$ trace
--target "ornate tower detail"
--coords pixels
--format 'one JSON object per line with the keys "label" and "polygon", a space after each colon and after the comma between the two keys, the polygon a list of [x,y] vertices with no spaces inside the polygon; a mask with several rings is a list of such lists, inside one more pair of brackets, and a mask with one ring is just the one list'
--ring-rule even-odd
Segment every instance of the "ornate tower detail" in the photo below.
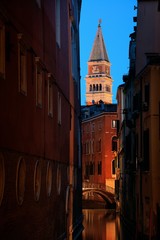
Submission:
{"label": "ornate tower detail", "polygon": [[100,23],[102,22],[100,21],[99,20],[98,28],[94,42],[93,46],[88,63],[88,73],[85,78],[86,82],[86,104],[89,105],[95,104],[99,102],[99,101],[103,101],[105,103],[112,103],[112,83],[113,81],[110,75],[110,68],[111,64],[110,64],[103,37]]}

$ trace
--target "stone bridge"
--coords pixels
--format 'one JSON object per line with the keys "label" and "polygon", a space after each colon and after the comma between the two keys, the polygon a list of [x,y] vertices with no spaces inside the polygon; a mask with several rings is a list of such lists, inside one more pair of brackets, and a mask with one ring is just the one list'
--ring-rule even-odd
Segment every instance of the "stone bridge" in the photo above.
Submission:
{"label": "stone bridge", "polygon": [[83,183],[82,193],[83,195],[84,196],[89,193],[97,194],[97,195],[101,196],[104,201],[105,201],[107,206],[110,207],[115,207],[116,203],[115,202],[115,193],[114,188],[109,187],[99,184],[89,184]]}

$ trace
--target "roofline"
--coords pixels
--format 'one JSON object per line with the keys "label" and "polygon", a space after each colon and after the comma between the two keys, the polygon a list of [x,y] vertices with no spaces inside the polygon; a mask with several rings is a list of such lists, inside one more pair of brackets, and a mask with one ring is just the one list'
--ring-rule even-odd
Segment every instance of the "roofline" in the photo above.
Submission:
{"label": "roofline", "polygon": [[103,116],[104,115],[116,115],[117,114],[117,110],[116,112],[103,112],[99,114],[92,116],[93,117],[88,117],[88,118],[81,121],[82,123],[87,122],[96,118],[99,118]]}

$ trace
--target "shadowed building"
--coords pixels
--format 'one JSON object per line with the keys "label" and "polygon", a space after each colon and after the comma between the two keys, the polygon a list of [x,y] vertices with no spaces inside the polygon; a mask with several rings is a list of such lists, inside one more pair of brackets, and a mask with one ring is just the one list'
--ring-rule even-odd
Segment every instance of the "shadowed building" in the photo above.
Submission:
{"label": "shadowed building", "polygon": [[121,214],[131,232],[134,239],[160,239],[160,232],[159,228],[160,224],[160,190],[159,186],[160,182],[160,174],[159,170],[160,164],[159,158],[160,136],[160,49],[160,30],[159,26],[160,20],[160,1],[156,0],[137,0],[137,16],[133,19],[138,23],[135,28],[135,32],[130,35],[131,38],[129,51],[130,65],[128,75],[124,76],[124,92],[123,117],[119,131],[119,155],[121,172],[120,173],[120,192]]}
{"label": "shadowed building", "polygon": [[0,208],[0,239],[32,240],[59,239],[77,239],[82,230],[81,187],[80,123],[79,119],[80,111],[80,81],[79,40],[79,25],[81,5],[81,0],[63,1],[55,0],[51,1],[47,0],[10,1],[0,0],[0,7],[0,116]]}

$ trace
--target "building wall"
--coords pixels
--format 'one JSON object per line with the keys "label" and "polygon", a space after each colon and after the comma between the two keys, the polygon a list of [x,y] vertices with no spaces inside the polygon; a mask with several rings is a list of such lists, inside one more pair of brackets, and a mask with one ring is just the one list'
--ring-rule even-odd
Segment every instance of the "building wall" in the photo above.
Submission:
{"label": "building wall", "polygon": [[[17,239],[62,239],[74,235],[78,225],[80,230],[81,226],[81,167],[80,144],[80,129],[79,114],[80,110],[79,87],[80,74],[79,73],[79,25],[79,21],[74,23],[75,19],[79,19],[80,13],[80,1],[75,1],[76,11],[70,16],[72,6],[70,1],[64,1],[60,6],[60,43],[56,37],[56,12],[57,10],[56,1],[30,1],[22,2],[17,0],[13,2],[0,1],[0,33],[1,37],[0,46],[0,107],[1,111],[0,126],[1,137],[0,143],[0,230],[2,239],[9,239],[13,237]],[[73,23],[77,29],[76,44],[77,53],[75,56],[77,63],[75,70],[77,77],[73,80],[72,71],[71,26]],[[74,121],[71,122],[71,111]],[[75,231],[68,231],[74,227]],[[71,132],[73,137],[69,137]],[[74,191],[77,195],[72,195]],[[76,203],[72,204],[76,198]],[[71,154],[71,145],[73,149]]]}
{"label": "building wall", "polygon": [[[139,1],[138,4],[137,20],[136,59],[136,71],[137,75],[135,89],[140,92],[140,97],[141,107],[139,107],[139,115],[136,121],[136,130],[139,142],[138,147],[138,165],[139,173],[136,179],[137,201],[137,215],[141,220],[138,231],[139,231],[148,236],[160,237],[158,228],[159,222],[159,207],[160,203],[158,187],[159,182],[158,177],[159,174],[157,170],[158,166],[157,158],[159,149],[159,83],[157,82],[159,77],[159,60],[160,46],[159,41],[160,37],[160,33],[158,25],[160,20],[159,9],[159,1]],[[146,95],[146,86],[149,90]]]}
{"label": "building wall", "polygon": [[[159,41],[160,33],[158,28],[159,20],[159,1],[147,1],[139,0],[137,7],[137,28],[135,28],[136,32],[130,35],[132,37],[136,46],[136,58],[130,59],[133,63],[133,69],[131,69],[132,65],[130,65],[129,73],[127,78],[124,78],[125,82],[124,86],[125,92],[125,100],[124,109],[129,108],[129,112],[125,110],[125,115],[122,127],[119,132],[120,136],[120,144],[122,138],[124,150],[121,155],[121,148],[119,144],[119,147],[120,165],[121,170],[120,189],[121,214],[128,227],[133,234],[136,240],[143,237],[147,239],[159,239],[160,235],[159,230],[160,209],[159,188],[159,175],[158,168],[159,162],[157,158],[159,149],[159,100],[159,68],[160,63],[159,52]],[[132,94],[129,105],[128,99],[131,91]],[[136,74],[134,76],[134,62],[135,64],[135,70]]]}
{"label": "building wall", "polygon": [[[149,234],[155,236],[157,233],[157,220],[158,216],[157,207],[160,203],[160,197],[159,188],[159,176],[158,165],[159,165],[157,157],[158,155],[160,141],[159,136],[159,104],[160,100],[159,95],[159,84],[158,80],[160,75],[159,66],[157,65],[148,65],[145,70],[141,75],[141,79],[139,82],[140,87],[138,91],[142,91],[142,106],[145,101],[145,94],[146,96],[145,88],[148,84],[149,88],[149,100],[147,104],[147,108],[142,107],[142,111],[137,119],[136,131],[139,137],[138,152],[138,157],[142,160],[137,164],[139,164],[140,172],[136,180],[137,184],[136,186],[137,196],[139,197],[140,201],[139,205],[137,205],[137,211],[139,214],[143,214],[143,228],[144,234],[149,235]],[[148,130],[148,136],[143,134]],[[148,224],[153,218],[151,225]],[[141,213],[141,207],[144,210]],[[140,121],[142,118],[142,124]]]}
{"label": "building wall", "polygon": [[137,74],[144,68],[147,63],[146,53],[152,53],[156,54],[160,52],[160,45],[159,41],[160,35],[159,29],[160,15],[158,11],[158,0],[156,1],[138,1],[137,20],[137,24],[136,49],[136,74]]}
{"label": "building wall", "polygon": [[[82,122],[82,136],[83,152],[82,156],[83,168],[83,181],[87,180],[91,183],[106,185],[113,187],[114,187],[113,181],[115,178],[115,174],[112,174],[112,161],[115,158],[114,151],[112,151],[112,138],[117,135],[116,134],[116,128],[112,128],[112,122],[113,120],[117,121],[117,114],[115,113],[103,113],[99,116],[96,116],[87,120]],[[89,162],[94,162],[94,170],[93,174],[89,173],[87,177],[86,174],[86,165],[91,163]],[[101,160],[101,172],[102,173],[98,174],[98,164]]]}

